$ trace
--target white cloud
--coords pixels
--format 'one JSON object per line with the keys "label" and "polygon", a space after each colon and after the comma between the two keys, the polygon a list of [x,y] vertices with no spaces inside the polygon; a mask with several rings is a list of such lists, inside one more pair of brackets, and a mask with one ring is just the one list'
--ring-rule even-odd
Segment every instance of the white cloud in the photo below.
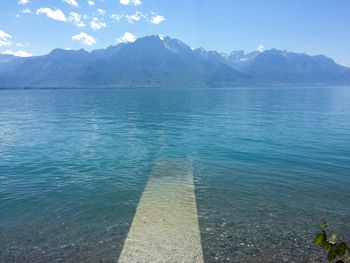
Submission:
{"label": "white cloud", "polygon": [[136,36],[129,32],[125,32],[121,37],[116,39],[117,42],[120,43],[134,42],[137,39]]}
{"label": "white cloud", "polygon": [[100,8],[98,8],[97,11],[99,15],[103,16],[106,12],[106,11]]}
{"label": "white cloud", "polygon": [[125,5],[132,5],[137,6],[142,4],[141,0],[120,0],[120,4]]}
{"label": "white cloud", "polygon": [[152,16],[150,22],[154,24],[159,24],[165,20],[165,17],[161,15],[154,15],[156,16]]}
{"label": "white cloud", "polygon": [[69,21],[73,22],[76,26],[81,27],[85,27],[86,25],[82,20],[82,19],[81,15],[75,12],[70,12],[68,19]]}
{"label": "white cloud", "polygon": [[136,11],[134,14],[130,15],[126,15],[126,16],[128,23],[132,24],[140,20],[140,19],[145,17],[146,16],[141,13],[142,12]]}
{"label": "white cloud", "polygon": [[91,6],[95,5],[95,2],[93,0],[89,0],[88,3],[89,6]]}
{"label": "white cloud", "polygon": [[116,14],[118,13],[111,14],[110,19],[114,22],[118,22],[125,18],[126,19],[128,23],[133,24],[143,19],[148,22],[155,24],[159,24],[166,20],[164,16],[160,15],[158,15],[154,12],[151,12],[150,14],[139,12],[141,11],[137,11],[134,13],[129,15],[121,14]]}
{"label": "white cloud", "polygon": [[256,51],[261,52],[265,51],[264,50],[264,45],[263,44],[259,44],[257,48],[256,47]]}
{"label": "white cloud", "polygon": [[36,13],[37,15],[42,14],[46,14],[47,16],[48,17],[54,20],[65,22],[67,21],[67,19],[65,15],[60,9],[56,9],[54,10],[50,8],[41,8],[36,11]]}
{"label": "white cloud", "polygon": [[25,5],[29,3],[29,0],[19,0],[18,3],[18,4],[23,5]]}
{"label": "white cloud", "polygon": [[142,4],[141,0],[132,0],[132,3],[136,6],[137,6]]}
{"label": "white cloud", "polygon": [[83,32],[80,33],[76,35],[72,36],[72,40],[78,41],[82,43],[90,46],[96,43],[96,39],[94,37],[87,34]]}
{"label": "white cloud", "polygon": [[12,55],[19,57],[30,57],[34,55],[28,52],[23,50],[15,51],[9,50],[5,50],[7,51],[3,52],[3,54]]}
{"label": "white cloud", "polygon": [[24,8],[22,11],[22,13],[28,14],[32,14],[32,11],[28,8]]}
{"label": "white cloud", "polygon": [[77,1],[75,0],[62,0],[65,2],[69,4],[70,5],[77,7],[79,6]]}
{"label": "white cloud", "polygon": [[90,27],[95,30],[100,30],[98,29],[106,28],[107,26],[107,24],[105,22],[101,21],[96,17],[94,17],[90,23]]}
{"label": "white cloud", "polygon": [[9,40],[13,37],[12,36],[0,29],[0,47],[4,46],[8,46],[11,45],[11,41]]}
{"label": "white cloud", "polygon": [[125,15],[119,14],[112,14],[110,17],[112,20],[113,21],[119,22],[124,16]]}

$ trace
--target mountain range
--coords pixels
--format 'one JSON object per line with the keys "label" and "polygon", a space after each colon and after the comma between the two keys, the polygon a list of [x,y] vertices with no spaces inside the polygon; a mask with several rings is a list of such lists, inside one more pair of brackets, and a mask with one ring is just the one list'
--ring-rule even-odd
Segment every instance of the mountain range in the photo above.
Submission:
{"label": "mountain range", "polygon": [[177,88],[190,87],[227,87],[269,85],[350,85],[350,69],[336,63],[331,59],[323,55],[311,56],[301,53],[296,53],[274,49],[261,52],[257,51],[246,53],[242,51],[234,51],[230,54],[225,54],[214,51],[207,51],[203,48],[192,49],[180,40],[158,36],[147,36],[130,43],[123,43],[103,49],[88,52],[82,49],[78,50],[70,50],[56,49],[46,55],[23,58],[10,55],[0,55],[0,88],[36,87],[40,88],[49,87],[171,87]]}

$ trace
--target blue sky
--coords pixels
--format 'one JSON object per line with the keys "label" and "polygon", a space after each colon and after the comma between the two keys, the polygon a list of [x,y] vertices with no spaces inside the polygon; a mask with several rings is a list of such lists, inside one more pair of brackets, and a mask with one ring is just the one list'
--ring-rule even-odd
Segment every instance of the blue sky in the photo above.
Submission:
{"label": "blue sky", "polygon": [[154,34],[166,35],[182,40],[193,48],[202,47],[209,50],[216,50],[222,52],[230,52],[234,50],[252,51],[258,47],[267,49],[275,48],[298,52],[304,52],[312,55],[319,54],[324,54],[334,59],[341,64],[350,66],[350,0],[344,0],[178,0],[174,1],[166,0],[1,0],[0,5],[0,53],[13,53],[21,55],[33,54],[38,55],[47,53],[55,48],[84,49],[89,50],[108,47],[122,41],[132,41],[138,37]]}

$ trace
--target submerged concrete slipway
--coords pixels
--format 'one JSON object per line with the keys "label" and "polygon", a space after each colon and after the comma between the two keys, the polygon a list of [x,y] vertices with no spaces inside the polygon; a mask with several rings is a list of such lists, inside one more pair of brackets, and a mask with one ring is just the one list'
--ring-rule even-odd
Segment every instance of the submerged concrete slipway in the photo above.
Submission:
{"label": "submerged concrete slipway", "polygon": [[201,243],[192,171],[192,162],[189,160],[160,160],[155,163],[151,176],[142,196],[135,215],[128,235],[118,262],[122,263],[137,262],[204,262]]}

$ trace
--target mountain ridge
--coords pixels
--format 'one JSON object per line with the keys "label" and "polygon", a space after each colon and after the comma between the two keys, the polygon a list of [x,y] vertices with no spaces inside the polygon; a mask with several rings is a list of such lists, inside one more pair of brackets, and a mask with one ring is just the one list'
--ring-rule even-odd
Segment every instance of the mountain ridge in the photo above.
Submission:
{"label": "mountain ridge", "polygon": [[261,52],[255,51],[248,53],[241,51],[234,51],[229,54],[225,54],[214,51],[208,51],[202,48],[192,49],[182,41],[175,39],[153,35],[141,38],[131,43],[121,43],[117,45],[89,52],[83,49],[75,50],[54,49],[46,55],[23,58],[7,55],[0,55],[0,87],[39,87],[171,87],[177,88],[186,87],[227,87],[269,85],[350,85],[350,69],[335,63],[335,61],[323,55],[312,56],[302,53],[297,53],[273,49]]}

